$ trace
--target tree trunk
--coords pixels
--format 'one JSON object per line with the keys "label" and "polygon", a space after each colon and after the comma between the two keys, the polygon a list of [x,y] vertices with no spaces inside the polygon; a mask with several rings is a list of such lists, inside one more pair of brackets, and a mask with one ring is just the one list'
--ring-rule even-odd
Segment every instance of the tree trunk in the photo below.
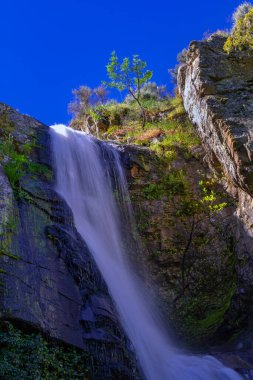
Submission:
{"label": "tree trunk", "polygon": [[138,104],[141,110],[142,114],[142,130],[144,130],[146,123],[146,115],[145,108],[141,105],[140,101],[136,98]]}
{"label": "tree trunk", "polygon": [[144,130],[146,123],[146,115],[145,110],[142,106],[141,108],[142,112],[142,129]]}

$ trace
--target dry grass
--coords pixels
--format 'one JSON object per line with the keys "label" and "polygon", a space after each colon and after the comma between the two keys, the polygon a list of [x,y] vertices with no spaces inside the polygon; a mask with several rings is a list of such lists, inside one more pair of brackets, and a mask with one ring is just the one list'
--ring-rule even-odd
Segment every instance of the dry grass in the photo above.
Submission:
{"label": "dry grass", "polygon": [[158,128],[153,128],[155,129],[150,129],[144,132],[140,135],[138,136],[138,140],[143,141],[147,140],[151,140],[155,138],[157,138],[164,134],[164,133],[165,132]]}

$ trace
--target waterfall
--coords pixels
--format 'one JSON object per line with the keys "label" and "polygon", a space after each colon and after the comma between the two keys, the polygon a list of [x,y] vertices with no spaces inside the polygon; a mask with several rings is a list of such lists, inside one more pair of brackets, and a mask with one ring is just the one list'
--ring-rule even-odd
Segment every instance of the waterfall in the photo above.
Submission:
{"label": "waterfall", "polygon": [[[51,126],[51,138],[56,177],[56,190],[66,201],[72,210],[76,227],[86,243],[107,285],[112,298],[115,304],[123,327],[133,346],[146,380],[240,380],[240,376],[232,370],[223,366],[220,362],[209,356],[201,357],[186,355],[175,348],[158,318],[139,279],[128,260],[129,253],[125,244],[124,225],[115,198],[115,181],[122,198],[127,197],[127,186],[117,150],[111,146],[81,132],[75,131],[62,125]],[[108,168],[108,159],[114,169],[114,180]]]}

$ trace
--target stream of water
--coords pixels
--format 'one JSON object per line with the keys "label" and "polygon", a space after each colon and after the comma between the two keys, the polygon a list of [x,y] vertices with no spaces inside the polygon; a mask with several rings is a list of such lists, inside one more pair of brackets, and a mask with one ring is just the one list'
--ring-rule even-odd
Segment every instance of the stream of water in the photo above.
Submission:
{"label": "stream of water", "polygon": [[110,163],[114,169],[114,179],[117,183],[117,188],[123,198],[128,199],[127,185],[121,165],[118,151],[113,147],[81,132],[75,131],[62,125],[51,126],[51,137],[56,176],[56,190],[67,202],[72,210],[76,227],[88,246],[107,284],[108,288],[117,308],[125,332],[132,343],[142,370],[147,380],[241,380],[240,375],[225,367],[217,360],[209,356],[200,357],[181,353],[172,343],[169,338],[143,288],[141,282],[127,259],[128,253],[123,242],[125,238],[119,209],[115,197],[115,193],[112,179],[107,169],[106,159],[110,158]]}

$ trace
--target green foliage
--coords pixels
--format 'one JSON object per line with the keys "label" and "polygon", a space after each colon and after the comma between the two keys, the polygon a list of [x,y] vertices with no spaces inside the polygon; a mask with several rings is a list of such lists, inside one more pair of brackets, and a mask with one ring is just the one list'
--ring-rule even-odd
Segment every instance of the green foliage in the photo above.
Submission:
{"label": "green foliage", "polygon": [[31,380],[64,380],[62,379],[75,380],[80,379],[84,380],[88,378],[89,369],[88,362],[88,355],[73,348],[66,348],[55,342],[46,341],[40,334],[26,334],[15,328],[8,322],[2,323],[0,334],[0,368],[1,378],[6,379],[18,380],[22,379]]}
{"label": "green foliage", "polygon": [[170,113],[169,114],[169,120],[176,119],[174,120],[179,119],[183,116],[184,117],[186,116],[186,112],[184,108],[183,101],[182,103],[182,98],[179,96],[175,96],[175,97],[171,99],[171,103],[172,109]]}
{"label": "green foliage", "polygon": [[160,186],[160,182],[159,184],[152,183],[148,185],[143,189],[143,191],[144,197],[148,200],[160,199],[163,194],[164,193],[162,187]]}
{"label": "green foliage", "polygon": [[6,175],[8,179],[18,198],[25,198],[30,201],[30,196],[26,193],[20,188],[20,179],[28,173],[35,178],[39,175],[49,181],[52,179],[52,173],[50,169],[46,166],[42,164],[33,162],[28,158],[30,153],[32,149],[35,145],[34,141],[28,142],[22,145],[22,153],[16,150],[13,140],[10,135],[0,143],[0,157],[6,161],[3,164],[3,168]]}
{"label": "green foliage", "polygon": [[164,177],[162,181],[162,185],[166,194],[170,196],[170,197],[178,195],[184,195],[188,187],[188,183],[184,173],[182,169],[179,170],[172,170]]}
{"label": "green foliage", "polygon": [[[175,317],[183,321],[183,333],[185,338],[191,341],[191,343],[208,342],[209,337],[211,336],[224,321],[225,315],[229,307],[236,288],[235,278],[223,278],[223,289],[216,288],[211,294],[207,291],[202,291],[206,288],[212,288],[212,276],[216,274],[211,267],[206,273],[205,278],[202,283],[195,296],[187,300],[188,302],[183,301],[179,303]],[[228,270],[231,270],[232,263],[228,265]]]}
{"label": "green foliage", "polygon": [[163,177],[160,181],[156,183],[152,183],[145,187],[143,190],[144,195],[147,200],[159,199],[163,196],[168,196],[169,198],[175,196],[184,194],[188,186],[188,184],[184,172],[181,170],[171,170],[168,174]]}
{"label": "green foliage", "polygon": [[245,14],[244,13],[238,18],[230,36],[227,39],[224,45],[224,51],[229,54],[231,52],[237,50],[243,50],[248,49],[253,50],[253,8],[251,5],[249,12]]}
{"label": "green foliage", "polygon": [[4,169],[5,173],[8,178],[13,189],[15,189],[18,187],[20,178],[22,178],[25,174],[27,170],[28,164],[29,166],[29,161],[25,155],[17,153],[15,149],[14,148],[13,142],[10,138],[9,140],[5,141],[1,144],[0,145],[0,152],[5,155],[6,155],[11,159],[5,164],[4,165]]}
{"label": "green foliage", "polygon": [[144,128],[146,121],[146,117],[144,108],[141,102],[141,90],[146,83],[152,78],[153,72],[149,70],[146,70],[147,64],[144,60],[143,62],[138,55],[133,55],[132,60],[127,57],[120,62],[117,56],[115,50],[111,55],[109,62],[106,67],[109,80],[110,81],[105,83],[108,87],[115,88],[121,91],[126,90],[138,104],[142,112],[142,120],[143,118],[142,127]]}
{"label": "green foliage", "polygon": [[10,134],[13,131],[14,127],[14,123],[9,120],[7,112],[3,112],[0,116],[0,134],[3,139],[5,139],[9,138]]}
{"label": "green foliage", "polygon": [[145,70],[147,65],[147,63],[141,60],[138,55],[133,55],[132,61],[127,57],[120,62],[115,51],[112,51],[110,59],[108,64],[106,67],[108,76],[110,81],[105,83],[107,86],[118,89],[119,91],[128,90],[132,96],[138,98],[140,97],[140,91],[144,84],[148,82],[152,77],[153,73],[149,70]]}
{"label": "green foliage", "polygon": [[225,208],[229,206],[228,202],[224,201],[225,195],[222,193],[216,190],[218,182],[213,178],[210,179],[204,179],[199,182],[200,192],[199,197],[193,197],[192,194],[186,194],[187,196],[182,200],[181,204],[176,213],[177,217],[183,217],[183,216],[187,217],[203,213],[201,214],[212,215],[214,212],[219,213]]}
{"label": "green foliage", "polygon": [[35,176],[45,177],[48,181],[52,180],[52,172],[46,165],[34,162],[30,162],[32,163],[29,163],[29,172],[32,176],[36,177]]}
{"label": "green foliage", "polygon": [[[171,162],[177,158],[178,148],[183,152],[186,159],[192,157],[191,151],[193,147],[201,143],[195,131],[186,114],[180,97],[174,98],[167,98],[161,101],[150,99],[144,100],[148,120],[144,132],[141,125],[138,121],[138,110],[135,102],[105,105],[105,109],[109,122],[112,126],[103,134],[103,138],[116,139],[120,142],[125,143],[132,143],[140,145],[149,146],[159,157],[164,158],[167,162]],[[157,115],[161,115],[157,121],[156,119]]]}
{"label": "green foliage", "polygon": [[163,125],[166,134],[164,138],[160,141],[156,142],[150,144],[150,148],[155,151],[158,155],[164,157],[169,159],[167,160],[173,160],[177,157],[176,153],[175,148],[179,148],[185,151],[185,155],[187,156],[187,151],[189,151],[189,157],[191,157],[190,150],[192,147],[200,144],[200,141],[193,127],[190,122],[187,120],[184,122],[179,123],[174,121],[170,121]]}
{"label": "green foliage", "polygon": [[228,206],[228,202],[223,202],[219,200],[220,194],[217,194],[214,189],[216,182],[213,177],[209,180],[201,180],[199,183],[200,186],[202,191],[202,199],[200,200],[204,207],[208,207],[208,209],[212,212],[219,212],[223,210],[224,208]]}

